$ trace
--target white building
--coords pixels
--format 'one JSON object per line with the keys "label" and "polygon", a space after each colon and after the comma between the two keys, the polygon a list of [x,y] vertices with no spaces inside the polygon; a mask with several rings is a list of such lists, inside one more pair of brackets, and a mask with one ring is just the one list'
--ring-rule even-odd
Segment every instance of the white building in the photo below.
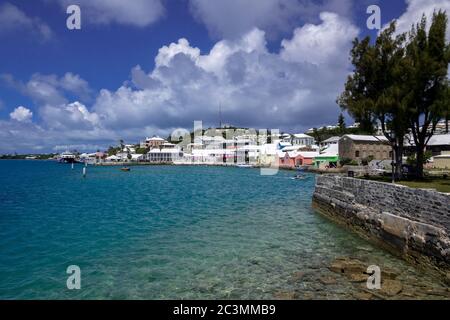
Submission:
{"label": "white building", "polygon": [[339,141],[341,137],[339,136],[334,136],[327,139],[320,143],[321,147],[326,147],[332,145],[338,145]]}
{"label": "white building", "polygon": [[310,146],[314,144],[314,138],[308,135],[304,134],[294,134],[292,138],[292,144],[295,145],[306,146]]}
{"label": "white building", "polygon": [[146,158],[147,161],[155,163],[172,163],[179,160],[183,158],[183,152],[182,152],[177,148],[163,148],[161,149],[157,148],[153,148],[147,153]]}

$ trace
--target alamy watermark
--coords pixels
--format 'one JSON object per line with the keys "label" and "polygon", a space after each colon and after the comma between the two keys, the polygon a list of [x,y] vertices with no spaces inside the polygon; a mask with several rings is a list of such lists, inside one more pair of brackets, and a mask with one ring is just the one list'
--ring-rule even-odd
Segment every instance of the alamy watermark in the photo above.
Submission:
{"label": "alamy watermark", "polygon": [[80,30],[81,28],[81,10],[79,6],[77,5],[69,5],[67,8],[66,13],[70,15],[69,16],[66,21],[66,25],[69,30]]}
{"label": "alamy watermark", "polygon": [[369,5],[365,13],[370,14],[366,22],[366,25],[369,30],[380,30],[381,28],[381,10],[379,6],[377,5]]}
{"label": "alamy watermark", "polygon": [[75,265],[71,265],[67,267],[66,272],[66,273],[70,275],[67,279],[66,283],[67,289],[72,290],[77,290],[81,289],[81,270],[79,266]]}
{"label": "alamy watermark", "polygon": [[380,267],[375,265],[372,265],[367,268],[367,274],[369,274],[369,276],[367,280],[366,285],[368,289],[372,290],[376,289],[377,290],[381,289],[381,271]]}

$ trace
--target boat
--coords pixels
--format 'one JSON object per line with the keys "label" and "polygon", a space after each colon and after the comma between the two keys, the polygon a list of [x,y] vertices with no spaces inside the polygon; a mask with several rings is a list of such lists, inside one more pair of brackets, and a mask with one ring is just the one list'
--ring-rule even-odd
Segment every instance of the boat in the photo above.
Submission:
{"label": "boat", "polygon": [[123,167],[119,170],[123,171],[127,171],[127,172],[131,170],[129,167]]}
{"label": "boat", "polygon": [[72,153],[68,152],[63,152],[57,157],[57,161],[60,163],[80,163],[80,162],[76,155]]}
{"label": "boat", "polygon": [[297,175],[291,178],[291,179],[296,180],[304,180],[308,178],[307,176],[301,174],[297,174]]}
{"label": "boat", "polygon": [[247,164],[237,164],[236,166],[240,168],[253,168],[253,165]]}

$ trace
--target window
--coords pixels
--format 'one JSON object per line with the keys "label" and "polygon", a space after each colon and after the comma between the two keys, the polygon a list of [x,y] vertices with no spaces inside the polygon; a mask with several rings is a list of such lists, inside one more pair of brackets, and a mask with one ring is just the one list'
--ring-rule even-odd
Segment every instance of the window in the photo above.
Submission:
{"label": "window", "polygon": [[360,155],[360,152],[359,151],[355,151],[355,156],[357,159]]}

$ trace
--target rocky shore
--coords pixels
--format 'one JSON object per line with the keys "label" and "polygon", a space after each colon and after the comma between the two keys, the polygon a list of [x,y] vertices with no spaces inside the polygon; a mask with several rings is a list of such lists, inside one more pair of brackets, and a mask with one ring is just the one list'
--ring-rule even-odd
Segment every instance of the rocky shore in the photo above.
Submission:
{"label": "rocky shore", "polygon": [[[290,291],[279,291],[274,294],[274,298],[282,300],[307,299],[345,299],[368,300],[416,300],[420,299],[431,300],[446,300],[450,299],[450,289],[443,281],[440,285],[435,283],[419,283],[417,279],[406,273],[392,268],[381,267],[381,289],[368,289],[367,285],[367,281],[370,275],[367,273],[367,269],[370,264],[362,261],[356,258],[348,257],[338,257],[323,268],[312,270],[298,271],[292,274],[290,281],[297,289]],[[348,284],[345,292],[340,293],[335,290],[344,283]]]}
{"label": "rocky shore", "polygon": [[445,281],[450,284],[450,240],[449,236],[450,224],[450,196],[445,194],[430,190],[414,189],[402,186],[338,176],[324,176],[317,176],[313,202],[313,207],[320,213],[330,219],[350,229],[366,239],[401,257],[429,273],[435,273]]}

